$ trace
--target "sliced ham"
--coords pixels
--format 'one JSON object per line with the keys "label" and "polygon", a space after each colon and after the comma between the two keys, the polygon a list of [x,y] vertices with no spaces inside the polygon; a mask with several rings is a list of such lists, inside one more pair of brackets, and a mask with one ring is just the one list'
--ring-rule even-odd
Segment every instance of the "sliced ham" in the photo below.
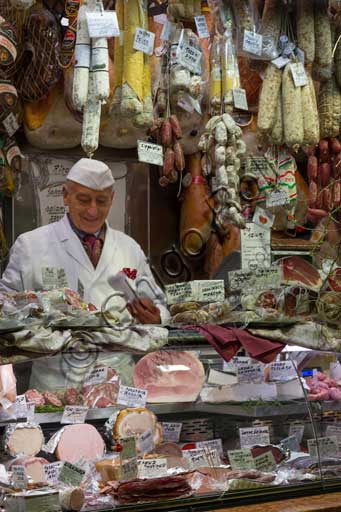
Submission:
{"label": "sliced ham", "polygon": [[86,424],[65,425],[54,454],[60,460],[74,464],[81,458],[87,461],[93,461],[103,456],[105,449],[105,445],[103,439],[94,426]]}
{"label": "sliced ham", "polygon": [[6,399],[14,403],[16,400],[16,380],[14,375],[13,368],[12,364],[8,364],[0,366],[0,399]]}
{"label": "sliced ham", "polygon": [[193,353],[184,351],[158,351],[145,355],[136,365],[134,371],[134,386],[148,390],[147,402],[151,403],[157,403],[192,402],[196,400],[203,386],[205,377],[203,365]]}
{"label": "sliced ham", "polygon": [[298,256],[292,256],[281,259],[281,263],[284,282],[293,285],[303,286],[314,291],[318,291],[322,285],[322,281],[319,273],[317,269],[304,259]]}
{"label": "sliced ham", "polygon": [[24,466],[27,476],[31,478],[34,483],[40,483],[45,482],[44,469],[44,465],[49,463],[45,458],[39,457],[19,457],[12,461],[9,467],[10,470],[12,465],[17,465]]}

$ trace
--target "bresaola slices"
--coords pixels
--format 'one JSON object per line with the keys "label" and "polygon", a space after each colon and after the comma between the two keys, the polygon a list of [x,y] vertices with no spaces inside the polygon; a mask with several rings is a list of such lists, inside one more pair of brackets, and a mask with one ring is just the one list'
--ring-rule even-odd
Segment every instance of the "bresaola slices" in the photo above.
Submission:
{"label": "bresaola slices", "polygon": [[5,449],[9,455],[16,457],[19,456],[28,456],[32,457],[38,454],[42,449],[44,442],[44,438],[42,430],[39,425],[27,422],[28,423],[22,423],[12,424],[6,427],[4,438],[4,443]]}

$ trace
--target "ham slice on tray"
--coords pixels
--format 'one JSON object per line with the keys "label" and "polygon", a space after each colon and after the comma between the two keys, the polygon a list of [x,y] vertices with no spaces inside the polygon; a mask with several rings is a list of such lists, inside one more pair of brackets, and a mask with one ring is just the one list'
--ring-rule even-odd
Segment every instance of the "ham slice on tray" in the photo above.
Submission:
{"label": "ham slice on tray", "polygon": [[73,464],[82,458],[87,461],[91,461],[103,456],[105,449],[105,445],[103,439],[94,426],[87,424],[77,424],[73,425],[68,425],[63,427],[63,431],[55,451],[56,459]]}
{"label": "ham slice on tray", "polygon": [[155,351],[143,357],[136,365],[134,371],[134,386],[148,390],[147,403],[192,402],[196,400],[203,386],[205,376],[203,365],[193,353],[182,351]]}
{"label": "ham slice on tray", "polygon": [[319,273],[317,269],[304,259],[298,256],[292,256],[281,259],[281,263],[283,275],[283,281],[288,284],[303,286],[314,291],[318,291],[322,285],[322,281]]}

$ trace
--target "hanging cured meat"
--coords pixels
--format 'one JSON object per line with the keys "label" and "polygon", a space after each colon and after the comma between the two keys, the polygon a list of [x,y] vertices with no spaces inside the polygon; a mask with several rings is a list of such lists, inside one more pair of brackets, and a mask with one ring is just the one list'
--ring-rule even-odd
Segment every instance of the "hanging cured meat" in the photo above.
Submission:
{"label": "hanging cured meat", "polygon": [[304,259],[298,256],[291,256],[282,259],[281,263],[283,274],[283,279],[285,283],[294,284],[308,288],[312,290],[318,291],[322,285],[322,281],[319,273],[316,268]]}

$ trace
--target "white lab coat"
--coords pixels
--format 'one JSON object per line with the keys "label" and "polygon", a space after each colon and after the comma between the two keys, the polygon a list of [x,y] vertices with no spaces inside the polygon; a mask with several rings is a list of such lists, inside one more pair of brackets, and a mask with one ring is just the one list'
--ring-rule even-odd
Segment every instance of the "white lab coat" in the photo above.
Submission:
{"label": "white lab coat", "polygon": [[0,281],[0,291],[13,291],[36,290],[44,288],[43,273],[43,268],[54,268],[63,269],[65,273],[68,287],[76,291],[84,290],[84,301],[93,304],[100,309],[103,302],[114,291],[108,280],[124,268],[137,269],[137,278],[146,277],[151,284],[154,292],[147,286],[143,286],[144,295],[149,296],[160,310],[162,322],[168,319],[169,315],[164,294],[156,284],[142,249],[132,238],[121,232],[112,229],[107,225],[105,240],[101,256],[95,270],[81,242],[71,227],[67,215],[59,221],[23,234],[18,237],[11,250],[9,263]]}

